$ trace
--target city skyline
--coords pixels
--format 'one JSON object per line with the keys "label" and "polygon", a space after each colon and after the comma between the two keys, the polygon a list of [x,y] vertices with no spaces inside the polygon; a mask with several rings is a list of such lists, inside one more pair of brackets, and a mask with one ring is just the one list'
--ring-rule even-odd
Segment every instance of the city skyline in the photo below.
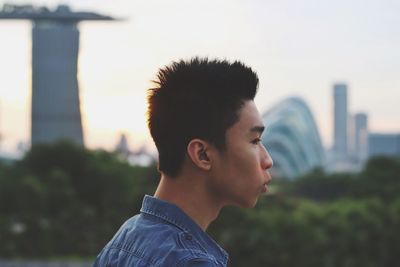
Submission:
{"label": "city skyline", "polygon": [[[343,82],[348,85],[348,105],[350,113],[365,112],[369,115],[369,128],[371,132],[400,132],[400,108],[395,101],[400,98],[400,84],[396,76],[400,69],[399,53],[396,48],[400,43],[400,35],[395,29],[397,18],[396,11],[400,11],[400,5],[394,1],[367,1],[359,4],[342,2],[325,4],[315,1],[289,2],[255,1],[251,3],[239,1],[205,2],[190,5],[183,1],[159,2],[118,1],[112,2],[87,0],[83,1],[62,1],[76,11],[92,11],[129,19],[112,25],[104,23],[83,23],[80,27],[82,40],[79,61],[78,73],[85,140],[89,148],[114,149],[120,133],[126,133],[132,146],[141,148],[141,143],[150,141],[145,122],[146,88],[150,87],[158,68],[180,58],[188,58],[195,55],[241,60],[255,69],[260,77],[260,90],[255,102],[262,113],[281,100],[292,95],[299,95],[306,100],[313,112],[325,146],[330,149],[332,143],[333,117],[333,104],[331,89],[334,83]],[[3,21],[0,25],[0,58],[0,73],[2,80],[0,87],[0,132],[3,136],[0,150],[12,151],[19,140],[30,141],[30,66],[31,58],[30,25],[26,22]],[[47,4],[51,9],[57,5],[56,1],[30,1],[36,5]],[[22,1],[0,1],[15,4],[27,3]],[[201,14],[207,14],[206,20]],[[230,12],[222,12],[225,8]]]}

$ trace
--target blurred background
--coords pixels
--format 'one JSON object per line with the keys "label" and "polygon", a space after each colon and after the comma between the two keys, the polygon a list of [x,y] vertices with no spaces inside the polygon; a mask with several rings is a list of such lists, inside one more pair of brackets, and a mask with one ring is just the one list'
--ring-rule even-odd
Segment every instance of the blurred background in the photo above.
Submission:
{"label": "blurred background", "polygon": [[88,266],[124,220],[138,212],[144,194],[153,194],[159,178],[156,168],[157,154],[146,126],[146,89],[150,88],[158,69],[174,60],[196,56],[242,61],[258,72],[260,84],[256,102],[267,128],[262,139],[274,160],[273,175],[275,179],[269,193],[261,198],[255,210],[226,208],[208,231],[231,255],[230,266],[395,266],[400,248],[400,87],[398,76],[400,69],[400,33],[395,26],[400,24],[400,2],[392,0],[338,1],[303,0],[299,1],[260,1],[227,0],[198,2],[178,0],[162,1],[94,0],[0,1],[0,266]]}

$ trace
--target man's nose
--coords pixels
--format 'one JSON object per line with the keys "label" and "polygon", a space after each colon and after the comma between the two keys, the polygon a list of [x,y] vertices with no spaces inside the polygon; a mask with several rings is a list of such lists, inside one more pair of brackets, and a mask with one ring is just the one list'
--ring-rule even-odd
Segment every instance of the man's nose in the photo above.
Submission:
{"label": "man's nose", "polygon": [[270,155],[264,145],[263,146],[264,152],[265,154],[263,155],[261,165],[262,169],[266,170],[270,169],[273,165],[273,161]]}

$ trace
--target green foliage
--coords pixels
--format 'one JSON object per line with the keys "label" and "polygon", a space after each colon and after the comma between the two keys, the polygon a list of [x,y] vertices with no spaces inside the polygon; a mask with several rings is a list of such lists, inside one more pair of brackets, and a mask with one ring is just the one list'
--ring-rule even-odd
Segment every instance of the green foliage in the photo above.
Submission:
{"label": "green foliage", "polygon": [[[209,232],[230,254],[230,266],[271,266],[326,267],[341,266],[348,267],[397,266],[397,255],[400,251],[400,160],[391,158],[374,158],[369,161],[363,171],[357,174],[329,174],[316,170],[293,181],[274,180],[272,193],[261,198],[255,208],[246,210],[233,207],[224,208],[219,217],[209,228]],[[149,168],[133,167],[122,161],[115,154],[103,151],[89,151],[64,142],[53,145],[36,146],[20,161],[12,165],[0,165],[0,257],[86,257],[94,257],[116,231],[124,220],[138,212],[144,194],[152,194],[158,181],[158,175],[155,165]]]}
{"label": "green foliage", "polygon": [[103,151],[88,151],[68,143],[60,143],[53,145],[42,145],[34,147],[23,159],[7,169],[1,167],[0,176],[0,227],[1,239],[7,242],[0,242],[0,257],[45,257],[57,255],[95,255],[110,238],[122,223],[126,219],[139,211],[141,199],[145,193],[150,194],[154,191],[156,183],[155,171],[149,168],[133,167],[122,161],[114,154]]}
{"label": "green foliage", "polygon": [[308,198],[317,201],[332,201],[344,197],[356,199],[360,199],[367,198],[372,196],[377,197],[385,201],[390,201],[399,196],[400,188],[400,159],[387,157],[375,157],[368,161],[363,171],[359,173],[336,173],[328,175],[320,170],[316,170],[289,183],[284,184],[281,188],[282,193],[292,196]]}
{"label": "green foliage", "polygon": [[388,205],[376,198],[361,200],[342,199],[337,201],[319,203],[306,200],[290,199],[282,198],[277,200],[267,196],[260,204],[270,200],[276,203],[274,208],[260,206],[254,210],[243,210],[232,208],[225,209],[210,230],[212,235],[229,251],[231,262],[230,266],[305,266],[309,267],[334,266],[396,266],[398,253],[400,249],[400,236],[399,232],[400,220],[399,206],[400,198]]}
{"label": "green foliage", "polygon": [[261,198],[256,208],[251,210],[243,210],[229,207],[223,210],[220,216],[210,228],[210,233],[228,250],[231,259],[230,266],[298,266],[317,267],[346,266],[350,267],[397,266],[397,256],[400,250],[400,160],[392,158],[373,158],[367,164],[364,170],[358,174],[325,174],[319,169],[293,181],[275,181],[274,194]]}

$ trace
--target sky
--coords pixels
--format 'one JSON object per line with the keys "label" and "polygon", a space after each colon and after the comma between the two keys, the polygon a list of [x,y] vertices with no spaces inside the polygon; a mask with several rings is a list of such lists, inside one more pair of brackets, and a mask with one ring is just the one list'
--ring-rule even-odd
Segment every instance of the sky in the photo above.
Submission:
{"label": "sky", "polygon": [[[400,1],[394,0],[246,0],[205,0],[199,1],[177,0],[112,0],[57,0],[6,1],[0,0],[0,7],[3,3],[45,5],[53,9],[59,4],[68,4],[73,11],[93,11],[124,19],[112,22],[83,22],[79,24],[80,34],[80,50],[78,68],[78,75],[85,144],[88,148],[113,150],[122,132],[126,134],[131,148],[137,149],[144,145],[150,149],[154,148],[146,126],[146,92],[160,67],[167,65],[173,60],[186,59],[196,56],[242,61],[257,72],[260,80],[259,91],[255,101],[257,106],[262,113],[289,96],[299,96],[306,101],[313,113],[325,146],[329,148],[332,143],[333,83],[343,82],[348,84],[348,108],[351,113],[366,112],[369,117],[369,129],[373,132],[400,132],[400,30]],[[0,135],[0,152],[15,153],[19,144],[29,144],[30,138],[31,56],[31,23],[27,21],[0,20]]]}

